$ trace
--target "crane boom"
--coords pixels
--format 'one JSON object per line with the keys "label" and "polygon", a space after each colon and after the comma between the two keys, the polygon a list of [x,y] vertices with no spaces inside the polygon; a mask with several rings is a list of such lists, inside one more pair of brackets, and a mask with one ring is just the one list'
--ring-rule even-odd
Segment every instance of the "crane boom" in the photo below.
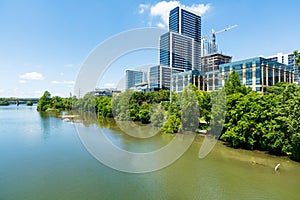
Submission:
{"label": "crane boom", "polygon": [[212,33],[206,35],[201,37],[203,41],[204,40],[207,39],[207,38],[216,34],[218,34],[232,29],[237,27],[239,25],[232,25],[234,26],[230,26],[221,30],[217,31],[212,30]]}
{"label": "crane boom", "polygon": [[218,31],[214,31],[212,28],[212,33],[206,35],[201,37],[202,53],[202,57],[204,54],[204,40],[205,40],[210,37],[212,36],[212,53],[216,53],[217,52],[216,39],[216,34],[218,34],[232,29],[237,27],[239,25],[233,25]]}
{"label": "crane boom", "polygon": [[237,27],[239,25],[232,25],[234,26],[230,26],[226,28],[212,33],[212,34],[216,34],[230,30]]}

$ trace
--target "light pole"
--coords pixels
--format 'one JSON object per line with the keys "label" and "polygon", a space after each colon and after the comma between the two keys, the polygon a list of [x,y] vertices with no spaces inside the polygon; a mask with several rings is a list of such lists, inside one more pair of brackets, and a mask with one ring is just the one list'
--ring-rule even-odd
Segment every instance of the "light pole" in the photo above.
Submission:
{"label": "light pole", "polygon": [[172,66],[169,68],[171,68],[170,73],[170,103],[172,103],[172,90],[173,86],[172,79]]}

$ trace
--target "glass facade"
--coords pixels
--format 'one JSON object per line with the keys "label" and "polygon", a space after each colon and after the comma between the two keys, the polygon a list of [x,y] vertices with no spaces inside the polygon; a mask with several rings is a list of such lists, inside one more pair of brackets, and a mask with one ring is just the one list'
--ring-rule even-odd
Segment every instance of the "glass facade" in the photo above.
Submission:
{"label": "glass facade", "polygon": [[197,42],[201,42],[201,17],[184,9],[181,9],[181,34],[184,35],[188,36],[192,38]]}
{"label": "glass facade", "polygon": [[150,68],[149,73],[150,80],[149,81],[150,88],[160,88],[160,66],[154,66]]}
{"label": "glass facade", "polygon": [[160,36],[160,42],[159,40],[160,45],[160,49],[159,53],[160,59],[160,65],[165,66],[170,66],[170,48],[169,50],[170,46],[170,33],[168,33],[170,32],[166,33]]}
{"label": "glass facade", "polygon": [[193,53],[192,49],[193,45],[193,41],[191,38],[181,35],[174,33],[170,33],[172,38],[172,68],[177,68],[187,70],[185,71],[192,70]]}
{"label": "glass facade", "polygon": [[179,33],[179,7],[178,7],[174,8],[174,9],[170,11],[169,22],[169,30],[170,32],[174,32]]}
{"label": "glass facade", "polygon": [[154,66],[149,69],[149,88],[152,89],[169,89],[170,87],[171,73],[174,74],[182,72],[184,70],[178,69],[172,69],[172,71],[171,72],[171,68],[157,65],[158,66]]}
{"label": "glass facade", "polygon": [[138,84],[141,84],[144,80],[145,73],[141,71],[130,70],[126,70],[126,89],[128,89],[134,87]]}
{"label": "glass facade", "polygon": [[293,82],[292,77],[294,75],[292,67],[275,61],[272,59],[267,59],[260,57],[255,58],[234,62],[220,65],[218,73],[222,74],[222,83],[223,86],[231,71],[237,71],[240,77],[241,83],[242,83],[249,87],[254,91],[258,91],[265,92],[266,87],[276,84],[278,82]]}
{"label": "glass facade", "polygon": [[174,74],[172,76],[172,91],[181,92],[182,92],[184,88],[191,84],[195,85],[199,90],[204,90],[206,87],[206,85],[203,78],[203,74],[202,74],[197,70],[192,70],[188,71]]}

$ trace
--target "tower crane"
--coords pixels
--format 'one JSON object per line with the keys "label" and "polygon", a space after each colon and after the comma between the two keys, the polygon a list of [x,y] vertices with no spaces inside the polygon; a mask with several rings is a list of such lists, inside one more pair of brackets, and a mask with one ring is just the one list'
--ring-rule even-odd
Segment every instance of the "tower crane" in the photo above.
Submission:
{"label": "tower crane", "polygon": [[212,29],[212,33],[209,34],[201,37],[202,52],[202,56],[204,56],[204,40],[205,40],[210,37],[212,36],[212,52],[215,53],[217,52],[216,41],[216,34],[222,33],[237,27],[239,25],[233,25],[218,31],[214,31],[214,29]]}

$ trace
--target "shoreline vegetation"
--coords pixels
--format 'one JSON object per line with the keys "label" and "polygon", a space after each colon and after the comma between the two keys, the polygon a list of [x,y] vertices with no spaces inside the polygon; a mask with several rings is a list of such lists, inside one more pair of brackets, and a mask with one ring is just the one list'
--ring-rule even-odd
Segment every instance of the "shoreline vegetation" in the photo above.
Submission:
{"label": "shoreline vegetation", "polygon": [[[229,146],[235,148],[250,150],[255,150],[266,151],[272,155],[287,156],[296,161],[300,162],[300,87],[295,84],[281,83],[268,87],[267,91],[263,94],[257,92],[253,92],[248,88],[241,84],[238,73],[233,72],[229,77],[225,84],[223,90],[215,91],[211,92],[199,91],[193,86],[186,87],[183,92],[179,94],[173,93],[172,98],[172,102],[170,103],[170,93],[166,90],[144,93],[127,90],[114,98],[104,96],[96,97],[90,94],[86,94],[83,98],[79,99],[75,97],[63,98],[55,96],[53,98],[47,90],[40,99],[37,106],[37,111],[72,111],[68,114],[93,113],[97,119],[106,118],[114,118],[118,121],[132,121],[147,124],[151,123],[154,126],[161,128],[162,132],[167,133],[178,133],[186,131],[194,131],[207,130],[208,134],[210,133],[209,126],[217,126],[224,123],[222,133],[219,139]],[[213,95],[219,95],[223,91],[226,93],[226,100],[223,106],[221,99],[212,99]],[[226,108],[225,120],[217,116],[222,116],[224,108]]]}
{"label": "shoreline vegetation", "polygon": [[36,102],[39,100],[36,98],[14,98],[10,97],[12,98],[0,98],[0,106],[8,106],[12,104],[21,105],[19,104],[24,104],[28,106],[33,106],[34,102]]}

